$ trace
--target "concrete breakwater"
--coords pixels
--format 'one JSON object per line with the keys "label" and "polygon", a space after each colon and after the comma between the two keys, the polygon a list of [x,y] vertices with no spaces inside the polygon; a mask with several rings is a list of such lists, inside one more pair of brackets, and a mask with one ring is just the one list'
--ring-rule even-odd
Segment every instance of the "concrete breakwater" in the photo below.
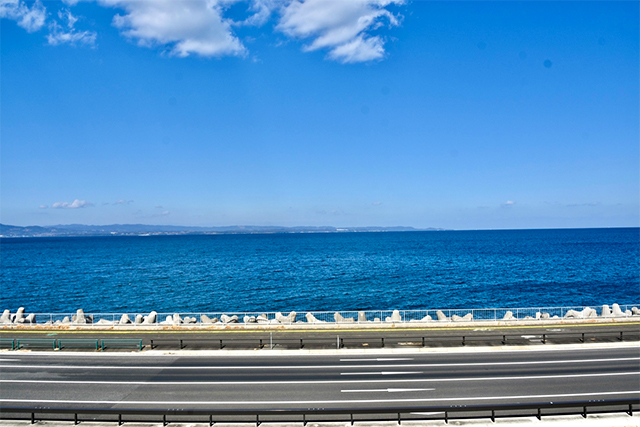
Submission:
{"label": "concrete breakwater", "polygon": [[20,325],[63,326],[86,325],[109,326],[220,326],[236,324],[252,325],[335,324],[368,324],[439,323],[489,321],[511,322],[524,321],[614,319],[636,318],[640,321],[640,310],[638,306],[613,304],[604,305],[596,309],[588,307],[567,307],[496,309],[401,310],[323,312],[308,312],[303,315],[292,311],[286,314],[280,312],[260,313],[207,314],[203,313],[185,314],[176,313],[167,315],[153,311],[143,314],[121,313],[123,314],[105,313],[86,314],[83,309],[78,309],[75,314],[31,313],[27,314],[22,306],[14,313],[7,309],[0,315],[0,325]]}

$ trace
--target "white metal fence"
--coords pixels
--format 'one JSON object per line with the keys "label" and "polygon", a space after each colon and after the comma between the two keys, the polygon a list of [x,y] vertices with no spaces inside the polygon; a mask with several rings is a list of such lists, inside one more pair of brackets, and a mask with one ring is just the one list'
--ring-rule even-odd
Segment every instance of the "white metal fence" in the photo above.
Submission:
{"label": "white metal fence", "polygon": [[173,326],[205,326],[235,324],[255,324],[259,325],[304,323],[311,324],[333,323],[338,324],[352,324],[377,322],[382,323],[400,323],[407,322],[418,323],[441,322],[547,320],[575,318],[579,319],[602,318],[640,317],[640,304],[630,305],[615,305],[592,308],[582,306],[558,307],[501,308],[477,309],[377,310],[355,311],[336,311],[272,312],[226,312],[176,313],[81,313],[13,313],[0,319],[0,324],[51,325],[112,325],[125,326],[129,325],[146,326],[168,325]]}

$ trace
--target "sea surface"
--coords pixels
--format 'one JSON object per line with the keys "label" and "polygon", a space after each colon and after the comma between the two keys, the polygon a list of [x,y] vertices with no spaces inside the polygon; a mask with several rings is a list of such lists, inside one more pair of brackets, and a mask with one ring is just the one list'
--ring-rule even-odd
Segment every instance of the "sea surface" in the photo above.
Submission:
{"label": "sea surface", "polygon": [[205,312],[362,310],[590,306],[615,303],[636,305],[640,299],[640,230],[636,228],[606,229],[392,232],[350,233],[87,237],[0,239],[0,309],[25,307],[27,312],[48,313],[72,312],[79,308],[89,312]]}

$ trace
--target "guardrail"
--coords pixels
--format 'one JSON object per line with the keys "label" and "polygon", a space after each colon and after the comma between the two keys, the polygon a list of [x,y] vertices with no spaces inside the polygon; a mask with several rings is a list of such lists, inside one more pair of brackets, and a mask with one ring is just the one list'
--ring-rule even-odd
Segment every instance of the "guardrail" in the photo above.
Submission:
{"label": "guardrail", "polygon": [[191,336],[177,332],[174,337],[166,335],[150,338],[95,338],[87,339],[57,338],[40,339],[26,338],[2,338],[0,342],[3,348],[14,350],[39,348],[59,350],[68,349],[86,349],[98,351],[104,351],[108,349],[129,349],[141,351],[145,348],[170,350],[195,349],[204,350],[221,349],[274,349],[332,348],[339,349],[346,348],[427,347],[482,345],[523,345],[539,343],[563,344],[593,342],[640,341],[640,330],[630,326],[624,330],[592,328],[587,328],[576,331],[534,333],[522,336],[521,332],[505,333],[497,333],[490,331],[466,331],[459,333],[439,334],[426,331],[420,334],[400,332],[396,334],[386,335],[378,331],[345,331],[340,334],[329,334],[325,333],[320,336],[310,336],[303,331],[296,336],[295,332],[279,333],[258,331],[247,334],[229,336],[222,332],[218,334],[214,332],[201,336]]}
{"label": "guardrail", "polygon": [[[449,420],[490,418],[493,422],[498,418],[536,417],[540,420],[544,416],[571,415],[580,415],[585,419],[591,414],[616,413],[625,413],[631,416],[640,406],[640,398],[627,399],[563,402],[550,402],[486,405],[431,406],[372,408],[312,408],[290,409],[238,409],[230,410],[192,409],[150,409],[102,408],[0,407],[0,419],[15,420],[29,420],[33,423],[45,420],[72,421],[76,424],[87,421],[116,422],[120,425],[126,422],[158,422],[160,417],[164,426],[170,423],[207,423],[211,426],[216,423],[240,423],[255,422],[257,427],[264,422],[274,423],[279,422],[300,422],[305,426],[310,422],[348,422],[352,425],[357,422],[372,422],[397,421],[399,426],[404,421],[422,421],[441,420],[448,424]],[[18,414],[24,417],[7,417],[6,414]],[[65,415],[74,415],[72,419],[64,418]],[[94,416],[92,418],[80,416]]]}
{"label": "guardrail", "polygon": [[4,320],[0,319],[0,324],[11,325],[49,325],[154,326],[160,325],[197,327],[233,324],[253,324],[258,325],[283,324],[288,325],[296,323],[319,324],[325,323],[342,324],[385,323],[422,323],[496,321],[541,321],[564,319],[579,319],[640,317],[640,304],[612,305],[613,309],[605,305],[596,309],[583,306],[513,308],[397,310],[332,311],[308,311],[299,313],[291,312],[283,314],[279,312],[226,312],[172,313],[91,313],[33,313],[28,316],[21,315],[17,319],[15,313]]}

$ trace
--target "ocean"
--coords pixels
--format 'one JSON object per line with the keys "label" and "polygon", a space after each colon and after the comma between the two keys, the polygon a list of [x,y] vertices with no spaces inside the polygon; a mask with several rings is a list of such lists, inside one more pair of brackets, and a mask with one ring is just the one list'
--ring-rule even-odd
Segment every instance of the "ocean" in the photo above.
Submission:
{"label": "ocean", "polygon": [[79,237],[51,238],[7,238],[0,240],[0,310],[24,306],[27,312],[48,313],[73,312],[80,307],[89,312],[196,312],[387,310],[586,306],[609,304],[637,304],[640,297],[640,231],[637,227],[607,229],[581,229],[338,233]]}

